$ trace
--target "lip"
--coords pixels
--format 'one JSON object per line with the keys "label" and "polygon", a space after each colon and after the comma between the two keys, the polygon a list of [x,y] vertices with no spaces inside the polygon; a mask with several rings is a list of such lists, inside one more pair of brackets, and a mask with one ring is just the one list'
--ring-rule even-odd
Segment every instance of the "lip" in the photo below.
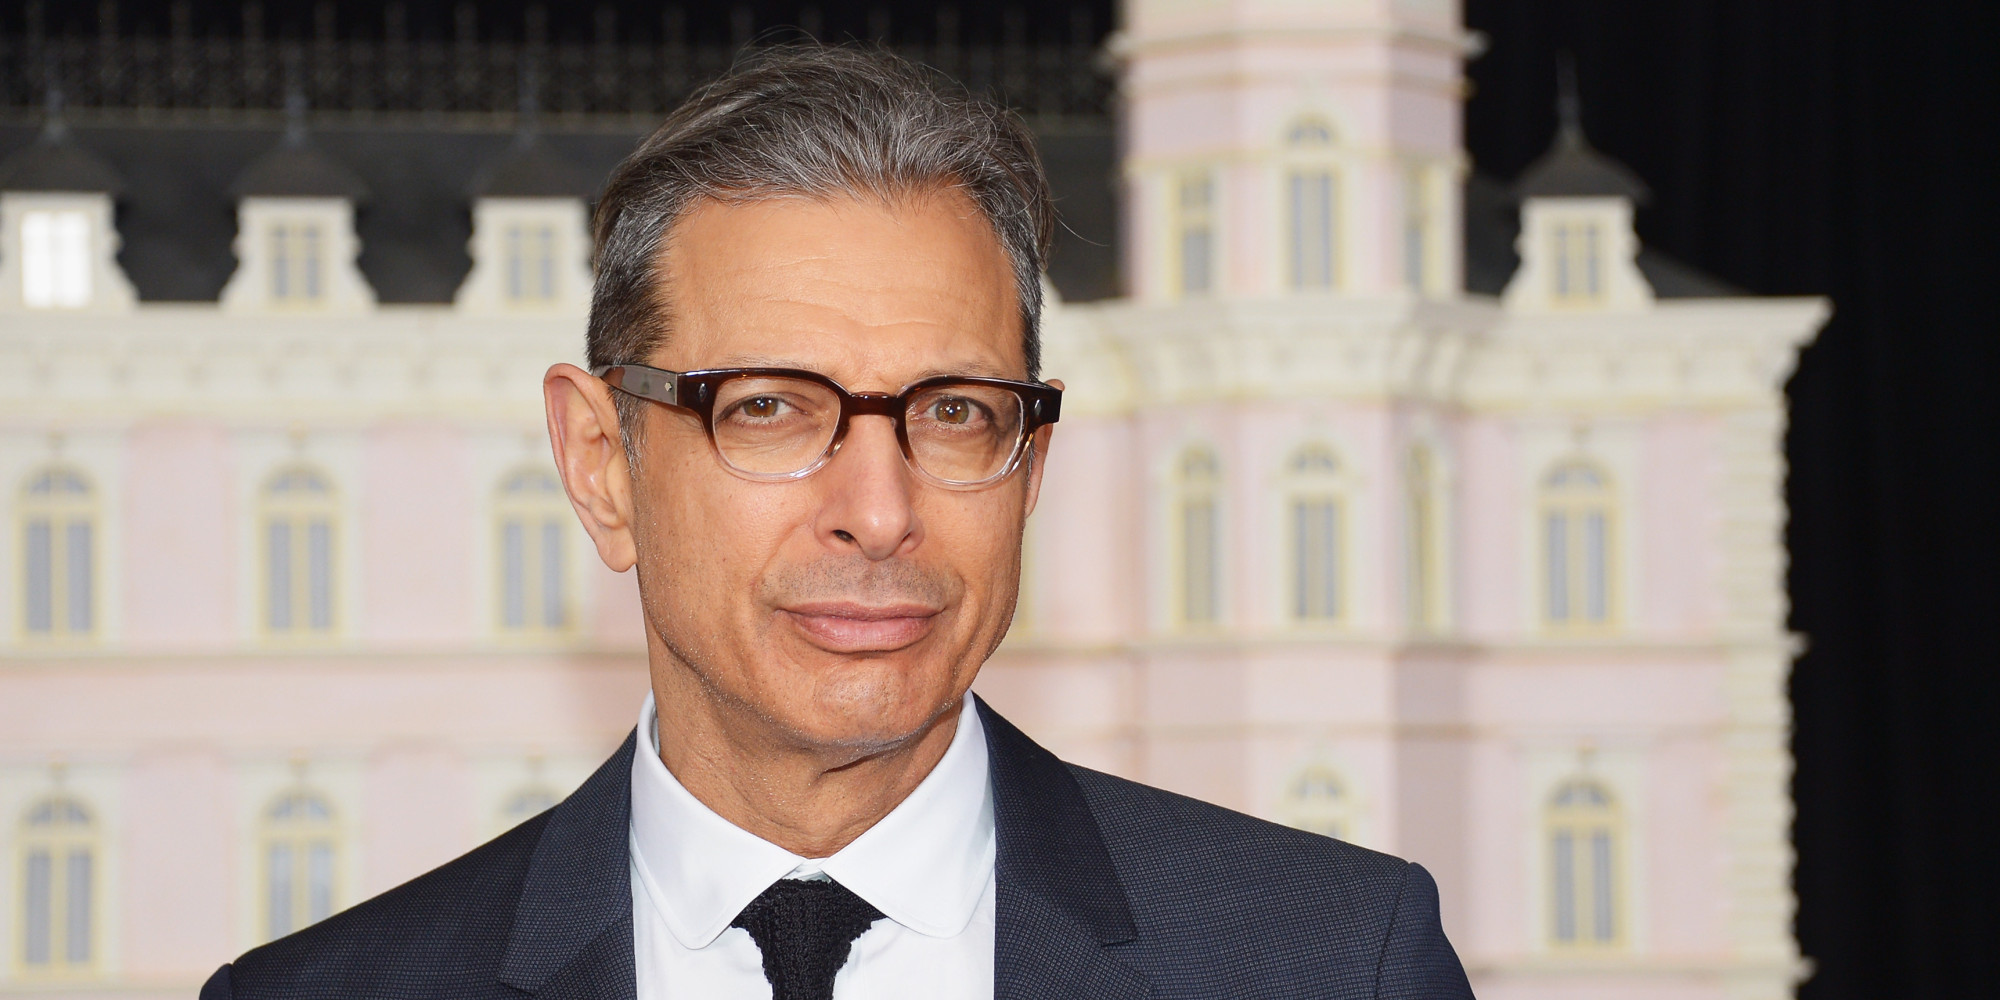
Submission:
{"label": "lip", "polygon": [[909,646],[929,634],[939,609],[919,604],[866,605],[850,602],[816,602],[781,608],[781,613],[791,621],[816,645],[831,652],[846,653],[889,652]]}

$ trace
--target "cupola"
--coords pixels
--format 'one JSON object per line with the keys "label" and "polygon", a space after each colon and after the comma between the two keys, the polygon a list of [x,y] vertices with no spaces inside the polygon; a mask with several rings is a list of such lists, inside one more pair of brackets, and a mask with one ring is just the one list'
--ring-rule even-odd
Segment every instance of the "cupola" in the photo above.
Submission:
{"label": "cupola", "polygon": [[586,202],[596,187],[591,178],[548,146],[533,128],[531,116],[523,118],[528,122],[503,154],[477,176],[471,188],[473,227],[468,249],[474,264],[454,300],[461,310],[487,314],[587,313],[591,293],[590,244]]}
{"label": "cupola", "polygon": [[122,188],[120,176],[102,160],[75,143],[62,116],[60,91],[51,88],[46,124],[37,141],[0,164],[0,310],[122,311],[133,307],[136,293],[115,259],[120,245],[115,225],[114,200]]}
{"label": "cupola", "polygon": [[349,313],[365,311],[374,306],[374,294],[356,264],[361,247],[354,226],[354,209],[369,193],[361,178],[313,144],[305,128],[303,102],[295,96],[288,107],[289,123],[280,144],[250,164],[232,185],[231,192],[238,200],[238,232],[234,245],[238,266],[221,293],[222,307],[229,311],[293,311],[315,313]]}
{"label": "cupola", "polygon": [[1592,148],[1583,134],[1573,85],[1566,72],[1560,106],[1561,122],[1554,147],[1525,171],[1513,189],[1521,205],[1521,229],[1516,248],[1522,261],[1502,296],[1507,308],[1524,311],[1625,310],[1645,309],[1654,299],[1653,291],[1636,264],[1639,246],[1633,221],[1634,208],[1648,201],[1649,189],[1630,169]]}

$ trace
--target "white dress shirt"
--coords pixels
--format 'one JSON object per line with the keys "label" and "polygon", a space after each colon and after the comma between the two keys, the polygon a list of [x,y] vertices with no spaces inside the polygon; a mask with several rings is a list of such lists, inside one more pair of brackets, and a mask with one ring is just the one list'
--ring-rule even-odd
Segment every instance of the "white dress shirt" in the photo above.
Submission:
{"label": "white dress shirt", "polygon": [[992,1000],[995,924],[994,872],[995,840],[987,748],[981,723],[968,696],[951,745],[931,773],[889,814],[837,853],[822,859],[806,859],[735,826],[700,802],[680,784],[660,760],[655,702],[649,693],[638,721],[641,740],[631,774],[630,850],[637,994],[641,1000],[769,1000],[772,994],[757,945],[745,930],[729,926],[742,909],[779,878],[831,877],[886,915],[860,936],[834,983],[834,1000]]}

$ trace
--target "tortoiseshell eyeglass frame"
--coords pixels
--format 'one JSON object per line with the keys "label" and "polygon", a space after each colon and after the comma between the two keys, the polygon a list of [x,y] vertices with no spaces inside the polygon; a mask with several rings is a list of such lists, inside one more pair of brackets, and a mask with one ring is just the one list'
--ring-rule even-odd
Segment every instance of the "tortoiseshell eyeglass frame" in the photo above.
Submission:
{"label": "tortoiseshell eyeglass frame", "polygon": [[[1062,390],[1040,382],[1026,382],[976,376],[942,375],[911,382],[895,393],[851,392],[825,375],[810,370],[783,368],[738,368],[677,372],[634,363],[595,367],[591,373],[618,391],[697,415],[719,461],[732,473],[755,482],[782,482],[803,479],[824,467],[840,449],[852,417],[870,415],[891,418],[906,465],[927,481],[951,490],[977,490],[1004,480],[1019,467],[1036,430],[1059,420]],[[755,473],[738,468],[727,459],[715,438],[714,407],[722,385],[737,378],[793,378],[818,384],[833,392],[840,402],[840,414],[828,444],[820,456],[804,468],[790,473]],[[974,385],[1010,390],[1022,400],[1022,424],[1010,454],[997,473],[978,481],[958,481],[941,478],[925,470],[916,457],[908,437],[907,410],[910,399],[919,392],[950,385]]]}

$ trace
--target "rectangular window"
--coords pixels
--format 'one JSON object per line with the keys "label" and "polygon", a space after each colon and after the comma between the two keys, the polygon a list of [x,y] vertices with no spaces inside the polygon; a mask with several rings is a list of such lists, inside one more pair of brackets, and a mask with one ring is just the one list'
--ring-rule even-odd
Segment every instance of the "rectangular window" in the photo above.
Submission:
{"label": "rectangular window", "polygon": [[1339,614],[1338,568],[1338,505],[1330,498],[1295,501],[1292,510],[1294,589],[1294,617],[1303,620],[1334,620]]}
{"label": "rectangular window", "polygon": [[1205,294],[1212,290],[1214,263],[1213,178],[1206,173],[1182,178],[1178,194],[1180,287],[1183,294],[1193,295]]}
{"label": "rectangular window", "polygon": [[54,572],[53,525],[49,519],[39,518],[27,522],[24,533],[25,593],[25,621],[28,632],[46,634],[54,630]]}
{"label": "rectangular window", "polygon": [[1331,171],[1295,171],[1289,176],[1290,236],[1289,271],[1290,286],[1296,289],[1323,289],[1333,287],[1336,268],[1335,183]]}
{"label": "rectangular window", "polygon": [[546,302],[555,299],[555,244],[554,232],[551,227],[543,226],[537,232],[536,271],[538,297]]}
{"label": "rectangular window", "polygon": [[28,852],[25,860],[24,885],[26,896],[24,938],[24,958],[28,965],[48,965],[53,958],[54,912],[53,858],[49,850],[37,848]]}
{"label": "rectangular window", "polygon": [[65,894],[65,958],[72,965],[88,964],[92,958],[92,938],[91,931],[93,880],[93,853],[87,849],[77,848],[70,851],[67,858]]}
{"label": "rectangular window", "polygon": [[26,520],[23,532],[23,621],[26,632],[40,636],[88,636],[94,628],[93,523],[86,517],[64,518],[59,515],[41,515]]}
{"label": "rectangular window", "polygon": [[334,853],[332,843],[324,841],[314,841],[307,847],[307,889],[305,922],[309,924],[323,919],[332,913],[334,893]]}
{"label": "rectangular window", "polygon": [[541,549],[540,554],[542,591],[541,595],[542,626],[555,629],[565,626],[562,547],[562,522],[546,519],[541,525]]}
{"label": "rectangular window", "polygon": [[1569,541],[1569,518],[1563,513],[1553,513],[1547,516],[1546,537],[1546,557],[1548,617],[1551,622],[1560,623],[1570,619]]}
{"label": "rectangular window", "polygon": [[274,520],[269,524],[267,532],[267,575],[268,627],[275,631],[289,631],[293,625],[293,581],[294,577],[291,526],[288,521]]}
{"label": "rectangular window", "polygon": [[323,253],[321,228],[316,224],[279,222],[270,226],[269,237],[272,299],[280,302],[311,303],[319,301],[323,295],[322,257]]}
{"label": "rectangular window", "polygon": [[1552,231],[1553,290],[1555,299],[1579,302],[1597,300],[1602,294],[1601,234],[1598,225],[1586,223],[1556,223]]}
{"label": "rectangular window", "polygon": [[333,627],[332,525],[324,519],[313,519],[307,525],[307,583],[309,619],[311,629],[321,631],[329,630]]}
{"label": "rectangular window", "polygon": [[1219,618],[1218,544],[1218,519],[1215,503],[1211,498],[1201,497],[1188,499],[1182,506],[1182,542],[1183,548],[1182,619],[1189,624],[1210,624]]}
{"label": "rectangular window", "polygon": [[93,628],[92,571],[92,527],[88,521],[72,521],[66,526],[65,537],[67,624],[70,633],[78,635],[88,634]]}
{"label": "rectangular window", "polygon": [[1404,254],[1404,276],[1407,288],[1421,294],[1427,287],[1427,266],[1429,251],[1428,231],[1430,227],[1429,208],[1422,176],[1419,172],[1412,171],[1405,181],[1405,203],[1403,248]]}
{"label": "rectangular window", "polygon": [[1577,938],[1578,925],[1576,908],[1577,898],[1574,842],[1572,834],[1566,830],[1555,833],[1552,839],[1552,854],[1554,902],[1554,937],[1559,942],[1574,942]]}
{"label": "rectangular window", "polygon": [[1604,514],[1592,510],[1582,516],[1582,552],[1583,616],[1591,622],[1605,622],[1608,617],[1606,566],[1606,526]]}
{"label": "rectangular window", "polygon": [[509,628],[521,628],[527,625],[527,578],[525,526],[522,521],[509,519],[502,527],[502,617],[504,625]]}
{"label": "rectangular window", "polygon": [[504,239],[506,299],[511,302],[546,302],[555,299],[555,235],[552,226],[508,226]]}
{"label": "rectangular window", "polygon": [[1591,891],[1592,929],[1595,940],[1601,943],[1610,943],[1615,939],[1614,912],[1612,894],[1613,878],[1611,837],[1607,831],[1597,830],[1591,835]]}
{"label": "rectangular window", "polygon": [[268,936],[272,941],[293,931],[293,851],[289,844],[275,843],[269,846],[267,856],[267,892]]}
{"label": "rectangular window", "polygon": [[90,221],[86,213],[79,211],[42,211],[23,212],[21,227],[23,303],[30,308],[75,308],[88,305],[91,295]]}

